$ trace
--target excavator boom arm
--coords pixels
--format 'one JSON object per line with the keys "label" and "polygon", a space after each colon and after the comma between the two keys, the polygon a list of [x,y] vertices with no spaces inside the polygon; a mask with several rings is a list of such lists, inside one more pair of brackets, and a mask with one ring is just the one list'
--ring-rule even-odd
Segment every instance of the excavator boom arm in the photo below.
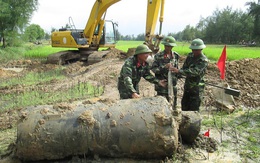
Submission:
{"label": "excavator boom arm", "polygon": [[[164,13],[164,7],[165,1],[163,0],[147,0],[147,12],[146,21],[145,40],[146,44],[148,45],[151,50],[155,53],[159,50],[159,45],[162,38],[161,33],[162,29],[162,25]],[[155,35],[155,30],[158,19],[159,12],[160,10],[160,15],[159,22],[160,20],[159,34],[157,35]],[[155,38],[155,42],[153,43],[154,38]]]}
{"label": "excavator boom arm", "polygon": [[[163,7],[164,3],[164,0],[146,0],[148,1],[147,4],[147,8],[146,25],[146,34],[147,36],[152,35],[153,35],[156,27],[156,22],[158,18],[159,12],[161,8],[159,7]],[[161,9],[160,21],[162,22],[163,20],[163,12]],[[146,41],[148,41],[148,40],[149,37],[145,38],[147,39]]]}
{"label": "excavator boom arm", "polygon": [[[103,28],[104,22],[105,21],[103,17],[103,20],[102,17],[107,10],[110,6],[116,3],[121,0],[96,0],[96,1],[93,6],[87,23],[84,30],[84,34],[87,39],[88,37],[89,42],[92,42],[93,36],[97,26],[100,24],[102,25],[100,29],[101,30]],[[101,33],[99,30],[98,38],[100,39],[101,35]]]}
{"label": "excavator boom arm", "polygon": [[[149,47],[153,49],[154,48],[158,48],[151,45],[154,37],[154,33],[158,19],[159,12],[160,10],[160,20],[159,18],[160,24],[159,35],[161,35],[162,26],[164,10],[164,0],[147,0],[147,10],[146,21],[145,38],[145,42],[148,43]],[[84,34],[87,39],[88,37],[89,42],[92,42],[94,32],[98,24],[105,24],[101,22],[104,21],[104,17],[102,20],[102,17],[109,7],[121,0],[96,0],[95,4],[94,4],[92,9],[87,23],[85,27]],[[98,38],[100,39],[100,37],[98,34]],[[157,46],[159,45],[157,41]]]}

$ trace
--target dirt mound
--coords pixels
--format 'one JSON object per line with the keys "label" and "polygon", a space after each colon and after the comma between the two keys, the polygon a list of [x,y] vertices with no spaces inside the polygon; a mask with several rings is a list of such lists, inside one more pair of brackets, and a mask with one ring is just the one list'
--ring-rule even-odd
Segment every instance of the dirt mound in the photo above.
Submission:
{"label": "dirt mound", "polygon": [[105,59],[118,58],[125,58],[126,57],[126,53],[124,51],[114,48],[110,49],[110,52],[106,55]]}
{"label": "dirt mound", "polygon": [[[235,97],[235,102],[236,100],[237,105],[243,105],[241,106],[251,107],[255,108],[260,106],[259,96],[260,96],[259,85],[260,87],[260,68],[259,61],[260,63],[260,58],[255,58],[257,59],[246,59],[235,61],[226,62],[226,76],[224,82],[228,84],[231,88],[235,89],[240,90],[240,97]],[[207,82],[209,82],[217,85],[223,82],[220,78],[220,74],[218,68],[215,63],[210,63],[207,72],[205,79],[206,78]],[[205,98],[211,98],[206,100],[211,101],[215,98],[212,94],[210,87],[206,87],[206,94],[210,96]]]}
{"label": "dirt mound", "polygon": [[260,63],[260,58],[256,58],[258,59],[247,59],[236,61],[229,62],[228,66],[227,67],[227,77],[228,83],[234,87],[235,88],[241,90],[241,96],[239,100],[241,103],[247,106],[252,107],[259,107],[260,105],[260,86],[260,66],[259,61]]}

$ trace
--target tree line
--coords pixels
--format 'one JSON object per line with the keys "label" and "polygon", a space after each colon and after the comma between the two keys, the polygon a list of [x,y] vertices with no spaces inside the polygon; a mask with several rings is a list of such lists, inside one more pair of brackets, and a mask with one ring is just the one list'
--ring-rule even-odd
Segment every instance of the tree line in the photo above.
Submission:
{"label": "tree line", "polygon": [[13,46],[17,45],[21,40],[22,42],[21,35],[29,22],[32,16],[33,12],[37,10],[38,4],[38,0],[0,0],[0,44],[2,40],[2,46],[4,47],[9,46]]}
{"label": "tree line", "polygon": [[[258,3],[251,1],[244,4],[249,8],[245,12],[238,10],[234,10],[230,7],[227,7],[222,10],[216,9],[211,16],[200,19],[196,26],[187,25],[182,31],[175,33],[169,33],[166,35],[171,35],[179,41],[190,41],[196,38],[200,38],[209,43],[236,44],[238,43],[243,44],[252,44],[260,41],[260,0],[258,0]],[[0,0],[0,44],[2,47],[11,46],[18,46],[23,41],[27,41],[34,42],[43,39],[50,39],[50,34],[45,32],[39,25],[35,24],[28,25],[34,11],[36,11],[39,5],[38,0]],[[146,39],[144,34],[122,36],[119,31],[116,31],[118,41],[119,40],[135,40],[142,41]],[[51,29],[53,32],[55,29]]]}
{"label": "tree line", "polygon": [[[252,2],[248,2],[244,5],[249,6],[248,11],[244,12],[240,10],[234,10],[233,11],[231,7],[227,7],[222,10],[216,9],[211,16],[205,18],[201,18],[195,27],[188,25],[181,31],[176,33],[168,33],[167,35],[173,36],[176,40],[181,41],[190,41],[196,38],[200,38],[204,40],[208,43],[212,43],[219,44],[219,43],[226,44],[248,44],[252,45],[257,42],[260,42],[260,0],[258,0],[258,3]],[[144,40],[145,36],[144,34],[140,34],[135,37],[130,35],[123,36],[119,34],[120,40]]]}
{"label": "tree line", "polygon": [[260,24],[257,22],[260,21],[260,5],[258,5],[258,11],[259,9],[258,15],[254,15],[249,12],[242,12],[241,10],[237,10],[233,11],[229,6],[222,10],[215,10],[212,15],[206,18],[201,18],[195,27],[187,25],[184,30],[175,34],[172,34],[176,39],[185,41],[189,41],[195,38],[201,38],[209,43],[219,43],[230,44],[245,43],[259,41],[260,39]]}

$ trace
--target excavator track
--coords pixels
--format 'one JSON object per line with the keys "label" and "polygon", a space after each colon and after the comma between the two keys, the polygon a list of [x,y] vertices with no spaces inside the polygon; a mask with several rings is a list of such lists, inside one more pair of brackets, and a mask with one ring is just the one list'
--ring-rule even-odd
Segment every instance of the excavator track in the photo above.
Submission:
{"label": "excavator track", "polygon": [[88,51],[70,50],[66,50],[68,51],[63,51],[49,55],[47,58],[47,63],[52,64],[57,64],[62,65],[66,64],[70,62],[77,61],[85,61],[89,64],[93,64],[102,61],[110,51],[111,50],[99,51]]}
{"label": "excavator track", "polygon": [[57,53],[51,54],[47,57],[47,63],[52,64],[57,64],[62,65],[71,60],[75,60],[80,58],[81,56],[78,50],[65,50],[67,51],[62,51]]}

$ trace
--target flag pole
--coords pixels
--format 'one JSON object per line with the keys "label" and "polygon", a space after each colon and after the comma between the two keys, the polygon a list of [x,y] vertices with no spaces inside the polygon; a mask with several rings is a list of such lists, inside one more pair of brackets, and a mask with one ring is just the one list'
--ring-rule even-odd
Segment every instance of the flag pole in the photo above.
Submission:
{"label": "flag pole", "polygon": [[[226,44],[223,49],[220,57],[217,63],[217,65],[220,71],[220,76],[222,85],[224,85],[225,75],[225,71],[226,67],[225,65],[227,57],[226,52]],[[220,138],[222,144],[222,140],[223,126],[223,122],[222,115],[223,111],[223,107],[221,104],[221,119]],[[222,104],[224,100],[224,92],[222,92]]]}
{"label": "flag pole", "polygon": [[209,137],[205,139],[207,140],[206,144],[206,148],[208,156],[208,157],[207,157],[209,161],[209,150],[210,149],[208,149],[210,145],[209,144],[210,130],[209,128],[204,134],[205,137]]}

